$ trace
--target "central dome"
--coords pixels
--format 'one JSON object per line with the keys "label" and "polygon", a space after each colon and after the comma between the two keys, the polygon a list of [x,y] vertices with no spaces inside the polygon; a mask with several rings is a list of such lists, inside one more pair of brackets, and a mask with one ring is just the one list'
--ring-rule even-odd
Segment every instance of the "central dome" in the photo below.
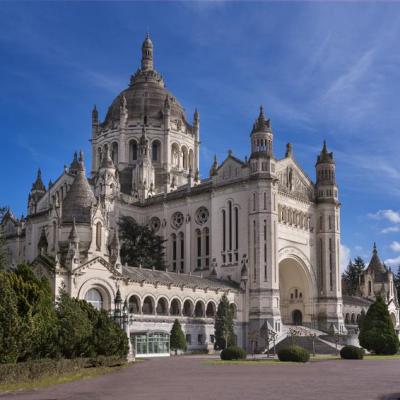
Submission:
{"label": "central dome", "polygon": [[126,107],[129,120],[145,119],[162,119],[165,111],[166,107],[170,108],[171,117],[185,121],[187,123],[184,109],[178,101],[165,87],[162,76],[153,68],[153,45],[148,35],[142,45],[142,57],[141,66],[131,78],[129,87],[121,92],[114,100],[108,110],[105,120],[101,125],[105,128],[113,125],[113,122],[120,122],[121,107]]}

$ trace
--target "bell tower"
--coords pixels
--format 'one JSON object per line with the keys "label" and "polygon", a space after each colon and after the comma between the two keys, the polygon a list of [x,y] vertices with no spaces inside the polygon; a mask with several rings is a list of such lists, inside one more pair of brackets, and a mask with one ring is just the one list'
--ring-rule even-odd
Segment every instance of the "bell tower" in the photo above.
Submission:
{"label": "bell tower", "polygon": [[340,266],[340,204],[338,198],[338,188],[336,182],[336,175],[335,164],[333,153],[328,151],[325,140],[322,149],[317,158],[316,166],[316,194],[317,210],[316,214],[317,248],[317,269],[319,297],[319,324],[321,329],[328,331],[333,331],[342,332],[344,328],[342,313],[342,300]]}

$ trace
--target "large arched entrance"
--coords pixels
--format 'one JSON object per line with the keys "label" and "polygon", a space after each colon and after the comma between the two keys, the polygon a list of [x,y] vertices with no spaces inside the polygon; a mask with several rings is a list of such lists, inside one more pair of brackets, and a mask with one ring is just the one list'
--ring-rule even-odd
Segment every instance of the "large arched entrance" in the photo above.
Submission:
{"label": "large arched entrance", "polygon": [[315,287],[313,287],[313,281],[310,272],[305,264],[296,257],[286,257],[280,261],[279,266],[280,311],[283,324],[298,325],[302,325],[311,326],[313,321],[314,309],[313,299]]}

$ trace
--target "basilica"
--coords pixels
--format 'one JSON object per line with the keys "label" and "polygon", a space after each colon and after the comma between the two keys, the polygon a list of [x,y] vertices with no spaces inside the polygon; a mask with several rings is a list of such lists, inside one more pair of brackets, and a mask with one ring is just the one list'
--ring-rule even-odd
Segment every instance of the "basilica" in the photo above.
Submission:
{"label": "basilica", "polygon": [[[399,328],[399,309],[393,284],[393,274],[381,263],[375,247],[371,262],[360,283],[360,296],[342,296],[340,262],[340,205],[334,156],[324,141],[319,154],[315,154],[315,180],[311,179],[296,161],[292,145],[287,143],[285,157],[277,158],[274,149],[274,133],[271,122],[261,106],[249,131],[249,155],[243,161],[229,151],[226,158],[220,162],[215,158],[207,176],[199,176],[200,115],[197,110],[189,117],[179,101],[165,86],[163,77],[153,66],[153,42],[147,34],[142,46],[140,67],[131,77],[127,88],[116,96],[102,119],[94,106],[91,117],[91,165],[88,171],[83,152],[75,153],[72,160],[62,173],[46,186],[39,170],[29,194],[27,217],[16,218],[9,210],[2,222],[11,265],[25,261],[30,262],[36,273],[49,278],[55,297],[62,288],[71,295],[88,301],[96,307],[113,311],[117,300],[125,303],[124,310],[128,316],[126,329],[137,354],[166,353],[167,337],[174,320],[178,317],[184,330],[190,350],[212,349],[214,340],[214,319],[219,300],[223,294],[227,295],[234,315],[236,342],[248,350],[253,333],[266,326],[275,334],[277,341],[286,338],[290,325],[303,326],[318,332],[347,334],[356,324],[362,309],[366,310],[378,293],[387,299],[395,328]],[[143,268],[139,265],[125,265],[120,262],[118,223],[121,216],[129,216],[139,223],[148,225],[155,233],[165,239],[165,271]],[[261,338],[256,345],[266,347]]]}

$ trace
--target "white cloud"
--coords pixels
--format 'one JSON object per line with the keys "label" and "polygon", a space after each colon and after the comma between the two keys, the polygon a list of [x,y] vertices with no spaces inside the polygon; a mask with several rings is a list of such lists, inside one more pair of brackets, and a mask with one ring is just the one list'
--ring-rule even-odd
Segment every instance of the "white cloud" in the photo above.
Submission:
{"label": "white cloud", "polygon": [[373,214],[369,214],[369,217],[380,220],[385,219],[393,223],[400,223],[400,213],[392,210],[390,209],[386,209],[388,210],[379,210],[377,213]]}
{"label": "white cloud", "polygon": [[395,258],[390,258],[385,260],[384,262],[386,266],[391,267],[396,267],[400,266],[400,256],[399,256]]}
{"label": "white cloud", "polygon": [[381,230],[382,235],[383,234],[396,232],[400,232],[400,227],[398,226],[390,226],[392,227],[388,227]]}
{"label": "white cloud", "polygon": [[391,250],[395,252],[400,252],[400,243],[397,241],[393,241],[390,246]]}
{"label": "white cloud", "polygon": [[340,268],[341,272],[344,272],[346,269],[348,264],[351,257],[351,252],[350,248],[343,244],[341,244],[340,247]]}

